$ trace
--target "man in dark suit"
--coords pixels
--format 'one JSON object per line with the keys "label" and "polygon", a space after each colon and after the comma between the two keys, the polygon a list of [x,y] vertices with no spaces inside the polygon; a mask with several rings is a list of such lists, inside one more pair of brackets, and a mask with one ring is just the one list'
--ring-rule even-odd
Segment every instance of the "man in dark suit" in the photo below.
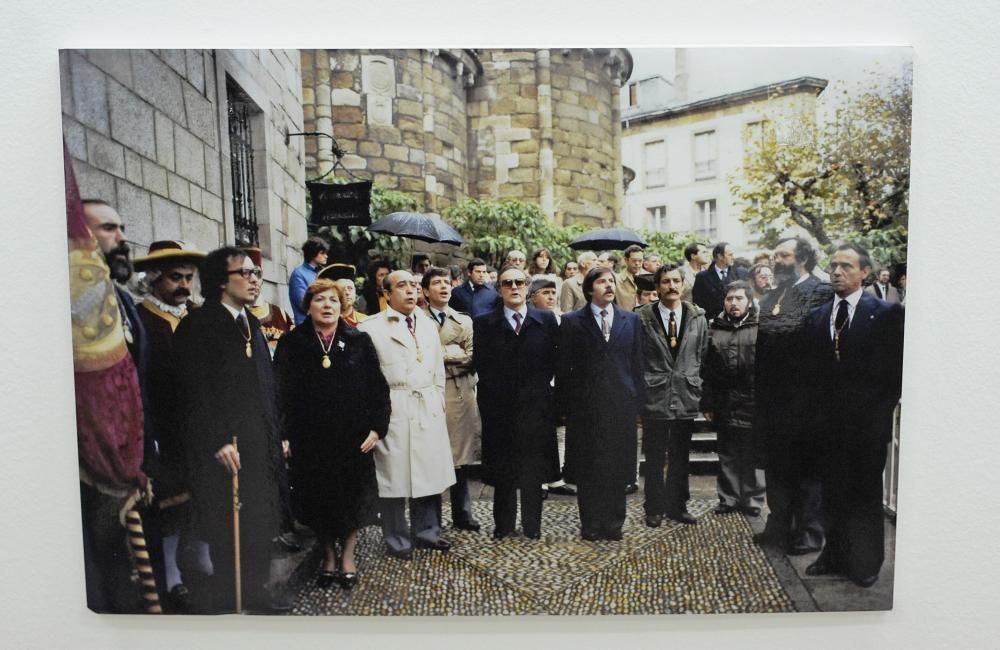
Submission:
{"label": "man in dark suit", "polygon": [[747,279],[746,272],[733,266],[734,254],[731,246],[725,242],[720,242],[712,249],[713,261],[708,268],[697,273],[692,291],[693,302],[704,310],[706,319],[710,320],[721,314],[723,310],[726,288],[730,282]]}
{"label": "man in dark suit", "polygon": [[876,281],[865,289],[867,293],[887,302],[896,304],[901,303],[899,293],[895,287],[890,283],[891,275],[889,269],[881,269],[878,273]]}
{"label": "man in dark suit", "polygon": [[581,309],[563,315],[560,327],[556,385],[558,410],[567,417],[565,480],[577,484],[582,538],[592,541],[599,539],[620,540],[626,513],[625,486],[633,481],[636,473],[637,447],[636,423],[644,389],[643,380],[642,339],[638,316],[614,306],[616,284],[613,272],[609,268],[596,267],[587,272],[582,285],[587,304]]}
{"label": "man in dark suit", "polygon": [[816,408],[815,431],[822,447],[820,467],[827,527],[827,543],[820,557],[806,569],[807,575],[842,574],[864,588],[875,583],[884,558],[884,542],[882,500],[882,476],[891,435],[893,412],[901,392],[903,332],[903,309],[863,293],[862,282],[872,268],[867,250],[856,244],[839,245],[830,259],[831,279],[835,299],[809,312],[807,357]]}
{"label": "man in dark suit", "polygon": [[555,371],[558,326],[554,314],[527,305],[528,283],[525,272],[509,265],[498,275],[502,306],[474,320],[473,358],[479,381],[477,392],[483,427],[483,463],[487,478],[495,486],[494,499],[495,540],[513,534],[516,522],[517,493],[520,489],[521,518],[524,535],[532,540],[540,537],[542,505],[541,485],[559,478],[558,455],[552,381]]}
{"label": "man in dark suit", "polygon": [[241,586],[244,607],[259,611],[287,611],[292,604],[275,597],[264,589],[269,577],[271,540],[277,535],[280,512],[278,467],[281,460],[281,447],[275,419],[274,390],[270,353],[258,321],[248,310],[260,292],[262,272],[242,250],[226,246],[207,255],[201,276],[205,304],[182,320],[174,333],[174,348],[181,406],[177,409],[185,414],[182,439],[190,470],[190,482],[197,532],[208,542],[214,571],[209,589],[210,603],[192,603],[193,608],[222,613],[235,611],[235,554],[232,476],[239,473],[239,525]]}
{"label": "man in dark suit", "polygon": [[474,258],[469,263],[467,267],[468,280],[463,284],[454,288],[449,304],[455,310],[467,314],[474,319],[480,315],[494,310],[502,303],[496,291],[486,283],[489,278],[488,267],[485,261],[479,258]]}

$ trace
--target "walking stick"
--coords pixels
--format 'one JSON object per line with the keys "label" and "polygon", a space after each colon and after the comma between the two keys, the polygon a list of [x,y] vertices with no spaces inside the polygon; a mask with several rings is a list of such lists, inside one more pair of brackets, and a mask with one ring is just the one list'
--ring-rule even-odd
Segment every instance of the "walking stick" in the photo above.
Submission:
{"label": "walking stick", "polygon": [[135,508],[129,508],[125,514],[125,522],[130,549],[140,580],[143,602],[147,613],[155,614],[163,613],[161,607],[146,542],[140,514]]}
{"label": "walking stick", "polygon": [[[233,521],[234,553],[236,613],[242,612],[241,568],[240,555],[240,522],[239,511],[241,506],[239,498],[239,487],[238,470],[232,475]],[[238,454],[237,436],[233,436],[232,442],[234,449]]]}

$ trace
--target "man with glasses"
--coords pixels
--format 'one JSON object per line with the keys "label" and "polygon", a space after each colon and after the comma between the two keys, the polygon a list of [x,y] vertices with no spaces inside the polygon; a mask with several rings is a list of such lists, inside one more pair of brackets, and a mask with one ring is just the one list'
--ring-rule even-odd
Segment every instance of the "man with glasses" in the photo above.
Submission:
{"label": "man with glasses", "polygon": [[527,304],[528,278],[523,270],[509,265],[500,272],[499,281],[502,305],[474,320],[474,364],[479,376],[478,401],[483,424],[483,463],[487,481],[494,485],[494,539],[501,539],[513,535],[516,527],[517,494],[520,490],[521,522],[524,535],[531,540],[541,537],[542,494],[540,485],[560,478],[552,382],[555,371],[558,325],[552,312],[539,310]]}
{"label": "man with glasses", "polygon": [[[277,535],[280,515],[278,473],[281,460],[281,445],[275,420],[274,389],[270,353],[258,320],[247,311],[261,291],[262,271],[243,250],[225,246],[206,256],[201,277],[205,304],[185,317],[174,332],[174,346],[179,397],[177,411],[182,414],[183,443],[190,466],[190,486],[195,512],[196,532],[209,543],[213,574],[207,590],[210,602],[191,602],[194,610],[219,613],[236,611],[235,552],[240,554],[242,602],[246,610],[257,611],[288,611],[293,603],[265,589],[269,577],[271,540]],[[239,478],[239,530],[234,530],[234,504],[233,475]]]}
{"label": "man with glasses", "polygon": [[506,266],[511,266],[522,271],[526,271],[527,261],[526,255],[524,252],[515,249],[510,251],[506,256],[504,264]]}
{"label": "man with glasses", "polygon": [[[144,273],[144,282],[149,288],[149,293],[139,305],[138,313],[148,335],[149,351],[146,416],[157,433],[157,452],[155,464],[150,470],[155,482],[155,495],[162,522],[163,550],[168,611],[185,611],[188,604],[188,588],[199,582],[200,578],[212,573],[207,544],[194,535],[187,475],[187,465],[179,436],[181,424],[173,365],[173,333],[194,305],[191,296],[199,262],[206,257],[204,253],[187,248],[181,241],[164,240],[151,243],[147,256],[137,258],[134,262],[135,269]],[[193,563],[182,562],[185,557],[192,557]]]}

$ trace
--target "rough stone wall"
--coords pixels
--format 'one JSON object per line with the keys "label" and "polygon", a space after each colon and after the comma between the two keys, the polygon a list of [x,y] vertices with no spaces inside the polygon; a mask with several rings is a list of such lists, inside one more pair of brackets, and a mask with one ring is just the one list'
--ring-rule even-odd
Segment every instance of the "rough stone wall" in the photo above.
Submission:
{"label": "rough stone wall", "polygon": [[298,54],[294,51],[268,50],[215,51],[211,50],[73,50],[60,52],[63,128],[83,197],[106,199],[121,214],[134,255],[142,255],[153,240],[182,239],[206,252],[233,240],[228,130],[219,131],[226,122],[226,83],[229,76],[249,93],[262,111],[254,122],[257,214],[269,297],[279,303],[282,293],[276,284],[285,284],[291,267],[298,263],[293,252],[305,237],[304,170],[300,143],[284,147],[284,130],[302,130],[302,91]]}
{"label": "rough stone wall", "polygon": [[[305,130],[333,134],[347,154],[342,162],[349,170],[361,170],[360,177],[371,178],[381,186],[417,195],[427,211],[436,211],[462,200],[467,194],[466,160],[467,138],[464,76],[453,59],[425,50],[302,50]],[[311,177],[328,171],[333,161],[327,138],[308,138],[306,142],[307,169]]]}

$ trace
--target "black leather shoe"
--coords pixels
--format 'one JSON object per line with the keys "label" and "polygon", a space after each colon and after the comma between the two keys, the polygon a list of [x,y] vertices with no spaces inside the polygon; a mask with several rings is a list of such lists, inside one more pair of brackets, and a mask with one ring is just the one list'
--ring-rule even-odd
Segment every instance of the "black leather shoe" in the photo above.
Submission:
{"label": "black leather shoe", "polygon": [[441,539],[430,541],[418,539],[416,542],[416,547],[438,551],[447,551],[451,549],[451,544],[445,540]]}
{"label": "black leather shoe", "polygon": [[756,517],[760,516],[761,510],[759,507],[753,506],[750,506],[742,508],[743,513],[751,517]]}
{"label": "black leather shoe", "polygon": [[590,541],[596,541],[600,539],[600,535],[593,531],[581,531],[581,536],[583,540]]}
{"label": "black leather shoe", "polygon": [[279,552],[295,553],[301,551],[303,548],[292,532],[283,532],[272,540],[273,545]]}
{"label": "black leather shoe", "polygon": [[878,580],[879,576],[877,574],[857,579],[852,578],[852,582],[863,588],[869,588],[875,584]]}
{"label": "black leather shoe", "polygon": [[623,533],[621,529],[617,529],[606,533],[604,537],[610,541],[621,541],[623,538]]}
{"label": "black leather shoe", "polygon": [[787,551],[787,555],[796,556],[804,555],[820,551],[822,547],[816,546],[812,546],[800,543],[797,543],[790,546]]}
{"label": "black leather shoe", "polygon": [[338,577],[338,582],[343,589],[350,590],[357,584],[358,580],[357,574],[353,571],[348,573],[340,573]]}
{"label": "black leather shoe", "polygon": [[167,595],[167,604],[169,604],[169,611],[182,614],[191,613],[190,593],[188,589],[184,584],[181,583],[174,586]]}
{"label": "black leather shoe", "polygon": [[492,535],[493,539],[498,540],[508,537],[513,536],[513,531],[507,531],[495,530]]}
{"label": "black leather shoe", "polygon": [[550,487],[548,490],[549,493],[554,494],[568,496],[577,496],[577,490],[571,486],[565,484],[560,486],[554,487]]}
{"label": "black leather shoe", "polygon": [[324,589],[331,587],[338,578],[338,573],[335,571],[320,571],[317,577],[316,582],[317,587]]}
{"label": "black leather shoe", "polygon": [[645,525],[652,528],[655,528],[660,526],[662,522],[663,516],[658,514],[652,515],[645,515]]}
{"label": "black leather shoe", "polygon": [[834,569],[828,563],[825,559],[821,558],[811,564],[806,568],[805,573],[808,576],[818,576],[831,574],[835,573]]}
{"label": "black leather shoe", "polygon": [[413,551],[410,549],[397,550],[390,547],[386,547],[386,554],[391,557],[406,561],[412,560]]}
{"label": "black leather shoe", "polygon": [[692,525],[696,524],[697,521],[689,512],[685,511],[680,513],[674,514],[667,514],[666,517],[673,520],[683,524]]}
{"label": "black leather shoe", "polygon": [[481,528],[479,523],[475,521],[466,521],[462,522],[454,522],[453,527],[457,529],[469,531],[474,532],[479,532]]}
{"label": "black leather shoe", "polygon": [[541,489],[541,500],[544,501],[548,499],[549,493],[548,489]]}
{"label": "black leather shoe", "polygon": [[539,531],[534,533],[526,533],[524,534],[525,538],[534,540],[538,540],[541,536]]}
{"label": "black leather shoe", "polygon": [[736,505],[731,505],[719,503],[714,510],[714,514],[720,515],[727,514],[735,512],[739,509]]}
{"label": "black leather shoe", "polygon": [[625,494],[628,495],[634,494],[638,491],[639,487],[638,487],[637,483],[633,482],[626,485],[625,490]]}

